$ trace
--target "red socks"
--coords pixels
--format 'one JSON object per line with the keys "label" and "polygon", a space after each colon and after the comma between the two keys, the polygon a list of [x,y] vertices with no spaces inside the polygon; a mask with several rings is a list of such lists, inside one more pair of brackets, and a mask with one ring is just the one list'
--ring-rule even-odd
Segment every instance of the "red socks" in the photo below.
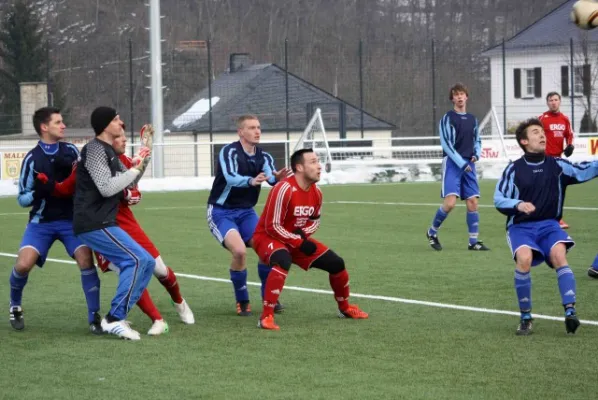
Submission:
{"label": "red socks", "polygon": [[137,304],[142,311],[144,313],[151,318],[152,322],[163,319],[162,317],[152,300],[147,289],[145,289],[139,299]]}
{"label": "red socks", "polygon": [[261,318],[262,319],[269,315],[273,315],[275,306],[283,289],[288,272],[278,266],[274,266],[271,270],[266,281],[265,286],[263,305],[263,312]]}
{"label": "red socks", "polygon": [[160,283],[163,285],[170,295],[172,300],[177,304],[181,304],[183,301],[182,295],[181,297],[179,286],[175,275],[173,271],[170,267],[167,267],[167,273],[166,277],[159,278]]}
{"label": "red socks", "polygon": [[346,269],[336,274],[329,274],[329,281],[340,310],[346,310],[349,305],[348,298],[349,300],[349,277],[348,273]]}

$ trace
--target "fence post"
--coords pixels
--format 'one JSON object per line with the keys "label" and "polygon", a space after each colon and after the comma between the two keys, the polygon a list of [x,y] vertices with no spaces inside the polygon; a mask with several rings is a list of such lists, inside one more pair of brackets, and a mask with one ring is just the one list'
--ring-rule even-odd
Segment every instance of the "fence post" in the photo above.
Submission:
{"label": "fence post", "polygon": [[436,91],[436,76],[435,71],[436,73],[435,54],[435,41],[433,38],[431,41],[431,52],[432,58],[431,63],[432,75],[431,79],[432,85],[432,118],[433,122],[432,137],[436,131],[437,123],[437,114]]}
{"label": "fence post", "polygon": [[364,138],[364,99],[363,76],[363,41],[364,40],[360,39],[359,44],[359,85],[360,107],[360,122],[361,138]]}
{"label": "fence post", "polygon": [[571,66],[570,71],[571,82],[570,87],[571,111],[571,123],[574,131],[575,129],[575,105],[574,107],[575,99],[575,91],[574,68],[575,70],[574,61],[574,49],[573,38],[570,38],[570,62]]}
{"label": "fence post", "polygon": [[284,47],[285,76],[285,108],[286,138],[287,142],[285,148],[286,157],[285,158],[285,166],[288,167],[289,160],[288,153],[289,155],[290,137],[290,126],[289,93],[288,65],[288,38],[285,38]]}
{"label": "fence post", "polygon": [[53,106],[52,90],[51,79],[50,68],[51,70],[50,51],[50,47],[49,40],[46,40],[46,71],[47,79],[46,77],[47,93],[47,104],[49,107]]}
{"label": "fence post", "polygon": [[129,63],[129,92],[130,109],[131,145],[131,157],[135,156],[134,155],[134,148],[133,146],[135,142],[135,138],[134,133],[135,129],[134,116],[134,96],[133,73],[133,59],[132,40],[130,37],[128,41]]}
{"label": "fence post", "polygon": [[503,133],[506,134],[508,133],[507,128],[507,109],[506,98],[507,100],[506,91],[506,50],[505,41],[503,37],[502,46],[502,76],[503,80],[502,84],[503,88]]}
{"label": "fence post", "polygon": [[208,71],[208,95],[209,109],[208,113],[209,117],[209,131],[210,153],[210,170],[211,176],[214,176],[214,169],[213,146],[213,125],[212,102],[212,72],[211,49],[211,39],[207,39],[207,44]]}

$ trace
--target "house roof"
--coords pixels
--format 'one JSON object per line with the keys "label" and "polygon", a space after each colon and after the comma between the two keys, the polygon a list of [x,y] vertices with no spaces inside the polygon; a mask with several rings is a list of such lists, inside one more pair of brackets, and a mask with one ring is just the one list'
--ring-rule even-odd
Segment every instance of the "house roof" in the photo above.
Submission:
{"label": "house roof", "polygon": [[[508,50],[521,50],[536,47],[558,46],[559,45],[568,46],[572,38],[576,44],[585,34],[590,41],[598,41],[598,29],[585,31],[580,29],[571,21],[570,15],[573,4],[578,0],[567,0],[556,8],[519,32],[505,42],[505,48]],[[502,43],[485,50],[482,55],[486,56],[492,56],[502,51]]]}
{"label": "house roof", "polygon": [[[236,117],[245,114],[254,114],[259,117],[263,131],[286,131],[285,94],[285,70],[275,64],[261,64],[245,67],[232,73],[225,72],[212,82],[212,132],[236,132]],[[291,132],[304,130],[310,118],[307,107],[309,103],[320,103],[317,107],[321,108],[325,129],[339,130],[338,103],[344,103],[346,108],[345,126],[347,130],[360,130],[360,109],[340,99],[293,74],[288,72],[289,112],[289,124]],[[209,131],[209,100],[208,87],[200,92],[176,113],[177,117],[167,124],[167,128],[172,132],[192,131],[205,132]],[[364,111],[364,130],[392,130],[396,126]]]}

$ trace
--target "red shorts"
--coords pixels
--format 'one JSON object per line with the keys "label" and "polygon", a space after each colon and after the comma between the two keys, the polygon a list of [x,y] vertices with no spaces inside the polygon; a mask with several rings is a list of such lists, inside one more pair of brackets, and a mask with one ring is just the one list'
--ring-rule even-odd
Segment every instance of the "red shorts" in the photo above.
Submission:
{"label": "red shorts", "polygon": [[320,242],[313,239],[308,239],[316,244],[316,251],[310,256],[304,254],[297,248],[293,248],[275,239],[268,235],[258,235],[253,235],[253,248],[262,262],[268,265],[270,264],[270,258],[273,253],[279,250],[285,250],[290,253],[293,263],[297,265],[302,269],[307,270],[311,267],[312,263],[330,249]]}
{"label": "red shorts", "polygon": [[[147,251],[154,259],[160,256],[160,254],[158,250],[135,219],[122,218],[117,215],[117,220],[118,226],[122,229],[136,242]],[[104,272],[108,271],[110,262],[104,258],[101,254],[94,252],[99,268]]]}

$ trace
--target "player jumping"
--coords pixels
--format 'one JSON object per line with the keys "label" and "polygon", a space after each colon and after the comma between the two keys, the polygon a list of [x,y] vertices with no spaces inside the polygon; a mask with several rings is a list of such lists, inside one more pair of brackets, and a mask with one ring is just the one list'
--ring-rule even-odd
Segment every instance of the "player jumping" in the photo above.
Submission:
{"label": "player jumping", "polygon": [[284,287],[285,281],[292,263],[305,270],[312,268],[320,269],[329,273],[329,279],[339,311],[339,317],[345,318],[362,319],[368,318],[368,314],[354,305],[349,304],[349,276],[343,259],[323,244],[311,238],[319,226],[322,206],[322,193],[314,183],[320,181],[321,165],[317,156],[311,149],[303,149],[295,152],[291,158],[291,165],[294,175],[278,184],[270,192],[253,237],[253,247],[261,261],[273,268],[266,281],[262,315],[257,326],[263,329],[280,330],[274,319],[275,306]]}
{"label": "player jumping", "polygon": [[466,201],[467,211],[466,221],[468,226],[469,238],[468,250],[481,251],[490,250],[478,239],[479,227],[478,200],[480,193],[477,179],[475,163],[480,160],[481,144],[478,128],[478,120],[471,114],[466,112],[466,105],[468,98],[468,89],[463,85],[457,82],[450,90],[449,97],[454,105],[454,109],[446,113],[441,120],[439,126],[439,134],[444,156],[442,166],[442,181],[441,196],[444,202],[437,211],[430,227],[426,233],[429,244],[433,249],[438,251],[443,250],[438,238],[438,231],[443,222],[454,208],[458,197]]}
{"label": "player jumping", "polygon": [[[230,276],[237,304],[237,314],[241,316],[251,316],[251,309],[247,287],[246,248],[252,246],[252,237],[259,218],[253,208],[258,200],[262,183],[267,182],[272,185],[287,176],[290,171],[286,167],[276,172],[272,156],[258,146],[261,134],[261,128],[258,118],[252,115],[243,115],[236,120],[240,140],[223,147],[219,154],[215,177],[208,201],[207,214],[207,221],[211,232],[218,242],[232,254],[230,269]],[[258,272],[262,285],[262,299],[264,296],[264,285],[271,268],[258,262]],[[283,305],[277,304],[277,312],[282,311]]]}
{"label": "player jumping", "polygon": [[74,179],[79,152],[75,146],[61,141],[64,137],[65,125],[59,109],[44,106],[33,114],[33,125],[40,138],[35,148],[28,152],[23,161],[19,181],[18,204],[23,207],[32,207],[29,216],[29,220],[23,236],[15,265],[10,276],[10,324],[16,330],[24,330],[24,322],[22,303],[22,294],[30,272],[36,264],[40,267],[44,265],[49,250],[56,240],[61,241],[70,257],[74,258],[81,271],[81,281],[87,303],[89,330],[95,334],[102,334],[100,310],[100,283],[90,249],[77,238],[73,231],[73,195],[63,193],[63,187]]}
{"label": "player jumping", "polygon": [[580,323],[575,311],[576,295],[576,283],[574,275],[568,264],[566,257],[567,251],[574,246],[574,241],[559,225],[567,186],[585,182],[598,176],[598,162],[586,162],[575,164],[565,160],[545,155],[546,139],[541,120],[531,119],[520,124],[516,130],[516,138],[525,155],[508,165],[496,187],[494,198],[494,203],[499,212],[507,215],[507,239],[516,265],[514,282],[521,315],[516,335],[529,335],[532,330],[531,268],[545,261],[556,272],[559,290],[565,312],[565,324],[567,333],[574,334]]}

